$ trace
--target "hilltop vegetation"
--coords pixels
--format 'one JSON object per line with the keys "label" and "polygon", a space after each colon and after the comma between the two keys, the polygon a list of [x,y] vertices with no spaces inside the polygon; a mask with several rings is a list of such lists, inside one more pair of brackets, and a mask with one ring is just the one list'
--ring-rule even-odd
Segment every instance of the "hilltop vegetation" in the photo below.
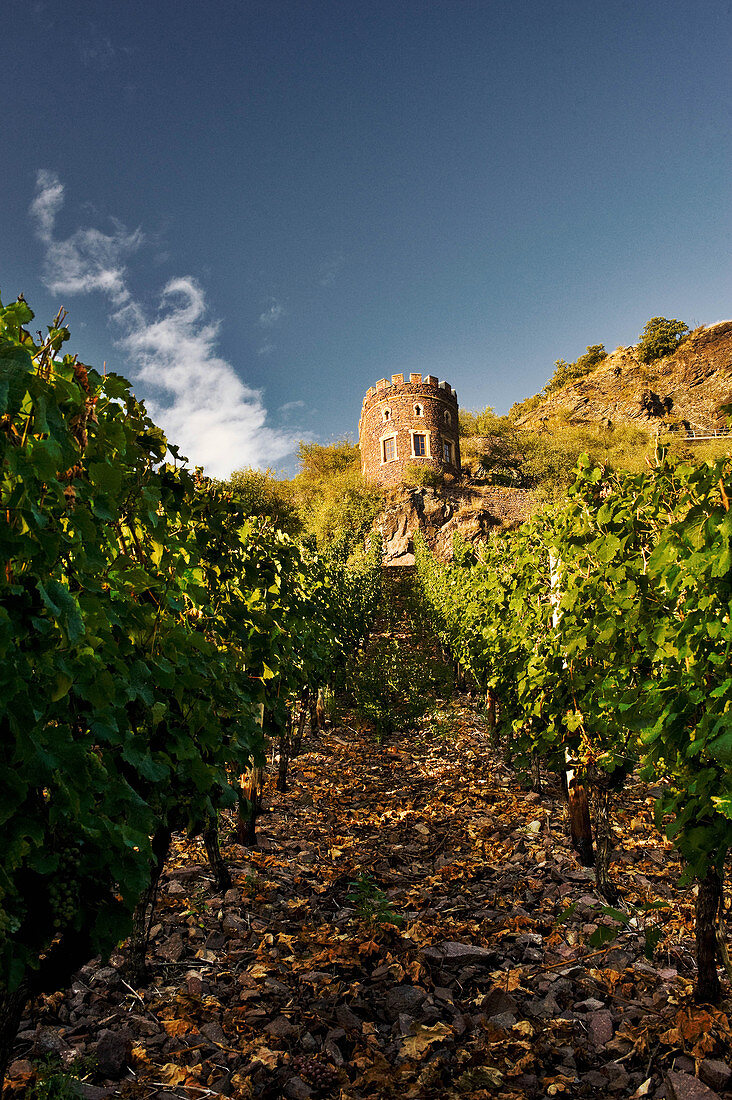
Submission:
{"label": "hilltop vegetation", "polygon": [[558,417],[549,424],[538,427],[522,426],[510,416],[498,416],[488,407],[480,412],[460,412],[462,460],[474,478],[491,484],[532,490],[537,500],[554,499],[563,495],[572,483],[578,458],[583,453],[589,454],[593,463],[634,471],[641,470],[656,444],[649,431],[631,425],[573,424],[563,417]]}
{"label": "hilltop vegetation", "polygon": [[359,448],[347,438],[328,445],[302,441],[297,449],[301,469],[293,479],[281,479],[270,469],[263,471],[249,467],[234,472],[227,483],[238,499],[245,501],[252,515],[269,517],[273,523],[294,537],[309,538],[321,547],[342,539],[354,544],[369,531],[382,504],[383,496],[381,490],[365,481],[361,473]]}
{"label": "hilltop vegetation", "polygon": [[710,326],[699,326],[691,332],[683,321],[654,316],[645,326],[636,345],[617,348],[607,355],[602,344],[588,346],[587,352],[572,364],[557,360],[554,374],[540,393],[514,405],[508,415],[519,425],[537,427],[548,424],[555,418],[568,420],[573,423],[610,421],[614,425],[635,424],[652,431],[706,429],[722,426],[726,423],[722,409],[732,399],[732,321],[723,321]]}
{"label": "hilltop vegetation", "polygon": [[460,415],[462,460],[472,475],[488,483],[530,489],[538,500],[562,497],[571,484],[579,455],[587,452],[593,464],[638,473],[654,460],[659,443],[671,453],[698,462],[715,459],[728,450],[728,439],[689,444],[687,430],[714,429],[725,425],[723,407],[732,397],[732,324],[726,323],[690,331],[685,322],[655,316],[646,324],[636,346],[608,353],[602,343],[590,345],[575,361],[556,360],[554,373],[539,393],[514,405],[507,416],[496,416],[490,406],[481,411],[463,411]]}

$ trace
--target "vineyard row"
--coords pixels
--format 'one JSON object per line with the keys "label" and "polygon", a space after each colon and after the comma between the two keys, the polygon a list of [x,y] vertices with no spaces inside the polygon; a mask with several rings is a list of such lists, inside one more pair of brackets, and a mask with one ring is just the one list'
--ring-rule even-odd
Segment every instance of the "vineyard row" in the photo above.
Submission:
{"label": "vineyard row", "polygon": [[545,509],[515,532],[498,534],[475,551],[458,539],[452,564],[439,564],[418,535],[416,542],[417,574],[440,637],[466,677],[486,694],[489,716],[504,732],[514,764],[527,770],[538,758],[565,777],[574,845],[588,863],[592,847],[586,793],[595,804],[596,875],[600,891],[613,903],[618,895],[609,875],[612,803],[633,771],[660,788],[655,819],[685,859],[686,881],[698,880],[696,905],[697,997],[712,1002],[721,996],[716,962],[728,960],[719,925],[724,865],[732,840],[732,548],[732,520],[727,489],[732,483],[732,459],[696,466],[673,461],[659,452],[656,467],[640,475],[616,474],[581,461],[576,484],[564,506]]}

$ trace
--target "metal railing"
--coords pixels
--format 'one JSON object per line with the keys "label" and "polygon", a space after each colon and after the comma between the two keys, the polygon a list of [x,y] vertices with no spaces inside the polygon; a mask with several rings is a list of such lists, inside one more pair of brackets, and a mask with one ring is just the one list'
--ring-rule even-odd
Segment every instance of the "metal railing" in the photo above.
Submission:
{"label": "metal railing", "polygon": [[728,427],[719,427],[711,428],[705,427],[685,428],[681,425],[668,426],[668,430],[674,433],[683,434],[683,438],[689,441],[697,441],[710,440],[729,437],[732,433],[732,428]]}

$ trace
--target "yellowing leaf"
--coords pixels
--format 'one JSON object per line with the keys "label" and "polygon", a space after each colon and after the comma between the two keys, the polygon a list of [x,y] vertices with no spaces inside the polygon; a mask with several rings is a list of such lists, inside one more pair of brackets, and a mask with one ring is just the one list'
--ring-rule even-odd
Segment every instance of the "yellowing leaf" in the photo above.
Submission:
{"label": "yellowing leaf", "polygon": [[529,1021],[523,1020],[525,1021],[520,1021],[513,1025],[511,1029],[512,1033],[516,1033],[528,1038],[532,1037],[534,1033],[534,1029],[532,1025]]}
{"label": "yellowing leaf", "polygon": [[506,991],[513,991],[521,987],[521,983],[522,971],[519,969],[514,969],[507,972],[506,983],[504,987]]}
{"label": "yellowing leaf", "polygon": [[173,1087],[183,1084],[191,1075],[191,1070],[181,1067],[172,1062],[166,1063],[156,1068],[156,1074],[167,1084]]}
{"label": "yellowing leaf", "polygon": [[269,968],[261,963],[257,963],[247,970],[247,974],[251,977],[257,979],[266,977],[269,972]]}
{"label": "yellowing leaf", "polygon": [[273,1069],[277,1067],[280,1057],[279,1052],[274,1051],[266,1047],[261,1047],[256,1049],[252,1053],[252,1058],[259,1061],[268,1068]]}
{"label": "yellowing leaf", "polygon": [[162,1021],[164,1029],[169,1036],[178,1037],[188,1034],[196,1026],[184,1019],[167,1019]]}
{"label": "yellowing leaf", "polygon": [[415,1035],[406,1037],[402,1042],[401,1053],[406,1057],[418,1059],[432,1045],[443,1041],[453,1034],[452,1028],[439,1022],[431,1027],[416,1024]]}

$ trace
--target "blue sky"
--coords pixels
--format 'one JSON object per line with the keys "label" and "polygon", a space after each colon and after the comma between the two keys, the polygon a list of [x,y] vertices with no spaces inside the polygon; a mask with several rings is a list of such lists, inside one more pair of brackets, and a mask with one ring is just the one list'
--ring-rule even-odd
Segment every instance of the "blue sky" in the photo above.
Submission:
{"label": "blue sky", "polygon": [[732,10],[731,0],[374,0],[209,0],[123,0],[113,5],[90,0],[32,0],[4,26],[3,156],[0,163],[0,291],[5,301],[23,291],[44,325],[62,303],[69,311],[74,347],[85,361],[127,374],[171,438],[213,474],[250,463],[292,471],[296,439],[332,440],[356,429],[363,392],[380,377],[411,370],[434,374],[456,386],[462,406],[503,410],[544,385],[557,358],[575,359],[589,343],[632,344],[653,314],[706,324],[731,316],[730,133]]}

